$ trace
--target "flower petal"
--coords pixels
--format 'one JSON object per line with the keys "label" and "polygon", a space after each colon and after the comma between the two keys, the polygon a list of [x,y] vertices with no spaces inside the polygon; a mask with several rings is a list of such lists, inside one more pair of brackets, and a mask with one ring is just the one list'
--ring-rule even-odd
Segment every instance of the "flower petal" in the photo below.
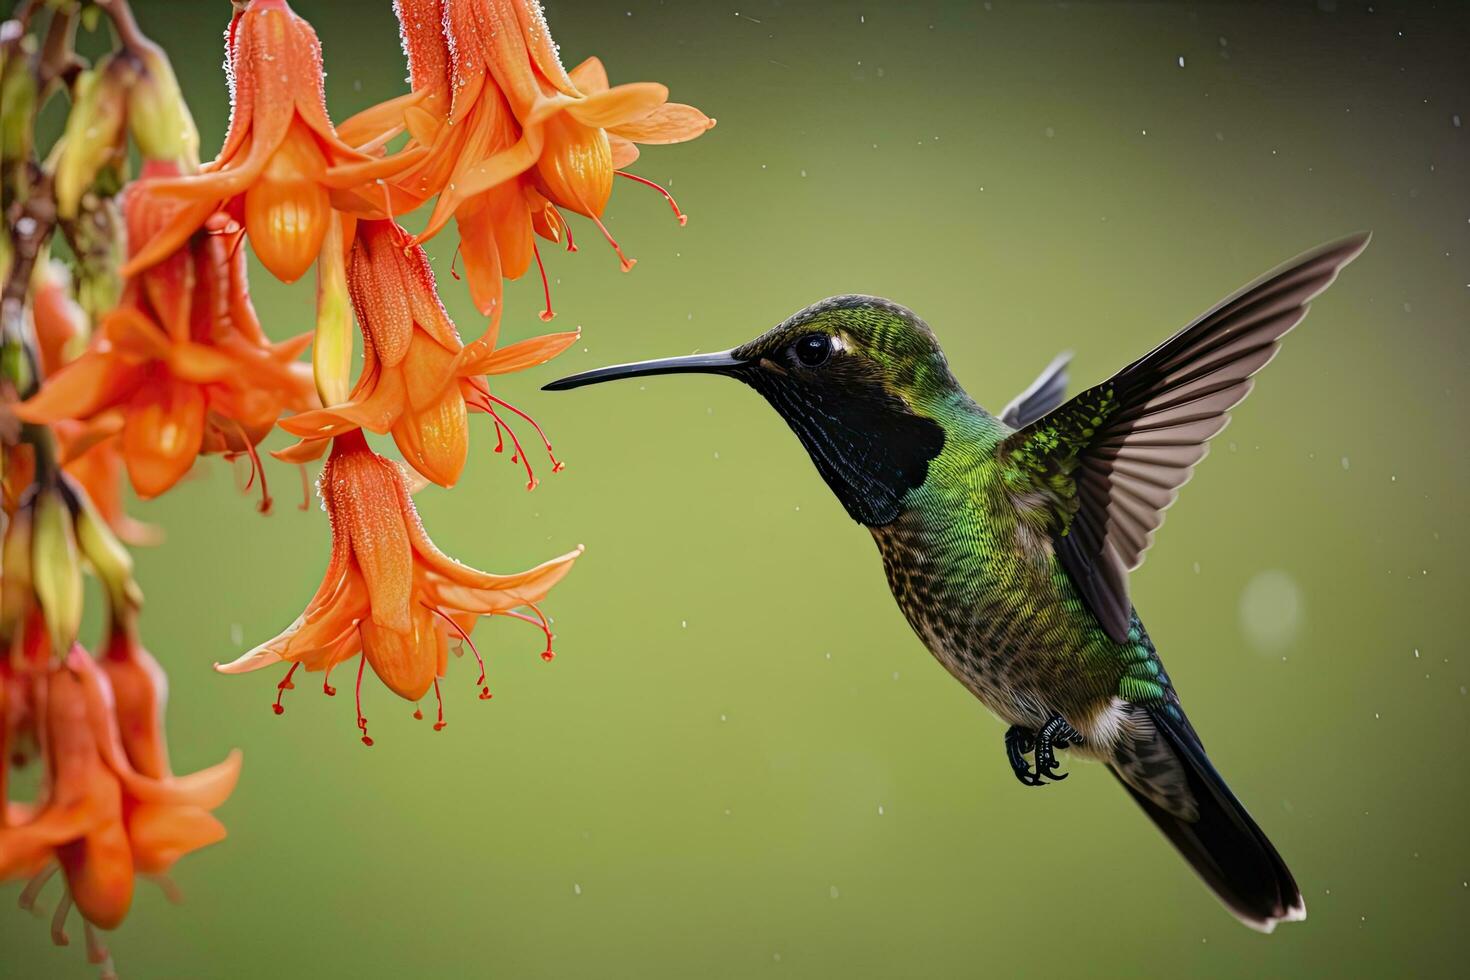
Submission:
{"label": "flower petal", "polygon": [[695,107],[679,103],[667,103],[655,109],[644,117],[608,128],[610,133],[631,141],[646,144],[666,144],[682,142],[698,137],[716,125],[716,121]]}
{"label": "flower petal", "polygon": [[138,495],[145,499],[155,497],[171,487],[190,469],[202,445],[205,414],[205,398],[199,386],[169,380],[139,390],[132,398],[122,436],[122,447],[129,477]]}

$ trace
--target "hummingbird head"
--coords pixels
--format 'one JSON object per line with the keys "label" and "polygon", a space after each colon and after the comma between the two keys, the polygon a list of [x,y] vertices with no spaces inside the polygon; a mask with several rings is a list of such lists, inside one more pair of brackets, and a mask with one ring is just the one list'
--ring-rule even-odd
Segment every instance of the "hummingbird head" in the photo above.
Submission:
{"label": "hummingbird head", "polygon": [[900,515],[905,495],[925,482],[930,462],[945,446],[945,429],[937,419],[947,399],[960,390],[930,327],[909,310],[885,299],[860,294],[832,297],[803,309],[761,335],[731,350],[611,366],[561,379],[545,386],[546,390],[563,390],[614,379],[672,373],[720,373],[745,383],[764,396],[795,432],[820,472],[853,519],[867,526],[888,525]]}

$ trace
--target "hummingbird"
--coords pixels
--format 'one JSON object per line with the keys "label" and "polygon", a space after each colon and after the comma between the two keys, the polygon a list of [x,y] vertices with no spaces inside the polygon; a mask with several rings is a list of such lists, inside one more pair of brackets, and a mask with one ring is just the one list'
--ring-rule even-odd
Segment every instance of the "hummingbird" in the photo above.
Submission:
{"label": "hummingbird", "polygon": [[563,378],[544,387],[558,391],[623,378],[690,372],[723,375],[752,387],[785,419],[850,517],[871,532],[897,604],[920,639],[942,666],[1006,725],[1005,756],[1018,781],[1031,788],[1062,780],[1058,750],[1103,763],[1232,914],[1260,932],[1306,917],[1303,897],[1286,863],[1214,767],[1181,705],[1180,696],[1130,598],[1128,573],[1139,566],[1166,512],[1284,337],[1307,314],[1308,306],[1369,243],[1366,232],[1309,251],[1232,295],[1113,376],[1065,401],[1067,356],[1060,357],[997,416],[980,407],[957,382],[932,329],[911,310],[868,294],[834,296],[801,310],[751,341],[730,350],[611,366]]}

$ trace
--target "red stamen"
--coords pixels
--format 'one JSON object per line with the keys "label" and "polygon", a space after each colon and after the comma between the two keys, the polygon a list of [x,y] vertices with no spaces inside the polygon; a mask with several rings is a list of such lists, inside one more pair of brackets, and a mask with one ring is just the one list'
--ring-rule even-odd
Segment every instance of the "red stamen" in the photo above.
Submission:
{"label": "red stamen", "polygon": [[323,678],[322,690],[324,695],[331,697],[335,696],[337,692],[336,688],[329,684],[330,673],[335,664],[327,668]]}
{"label": "red stamen", "polygon": [[166,900],[175,905],[181,905],[185,902],[183,893],[174,880],[167,874],[153,875],[153,879],[162,892]]}
{"label": "red stamen", "polygon": [[504,426],[506,432],[510,435],[515,451],[511,458],[513,462],[518,462],[522,464],[528,477],[527,491],[534,489],[537,483],[532,469],[515,432],[495,411],[492,404],[487,403],[485,408],[499,426]]}
{"label": "red stamen", "polygon": [[69,937],[65,930],[65,922],[72,908],[73,900],[68,888],[63,894],[52,918],[50,933],[54,945],[59,946],[69,945]]}
{"label": "red stamen", "polygon": [[492,395],[487,392],[486,396],[491,402],[509,410],[531,424],[542,440],[546,451],[553,465],[552,472],[556,473],[564,470],[564,464],[555,457],[552,447],[546,434],[533,417],[511,404]]}
{"label": "red stamen", "polygon": [[463,629],[452,617],[439,608],[423,603],[425,607],[445,620],[459,635],[464,643],[470,647],[480,669],[480,674],[475,683],[481,688],[480,699],[487,700],[491,697],[488,689],[485,685],[486,677],[486,666],[483,658],[468,632]]}
{"label": "red stamen", "polygon": [[106,945],[99,933],[91,923],[84,920],[84,929],[87,951],[88,962],[95,965],[106,964],[110,959],[110,954]]}
{"label": "red stamen", "polygon": [[309,475],[305,464],[298,464],[299,469],[303,495],[303,499],[298,509],[307,512],[310,508],[310,500],[311,496]]}
{"label": "red stamen", "polygon": [[549,322],[554,318],[555,314],[552,308],[551,296],[548,278],[539,252],[539,248],[533,240],[533,254],[535,258],[543,285],[546,307],[539,315],[542,322]]}
{"label": "red stamen", "polygon": [[273,707],[274,714],[280,715],[284,713],[284,709],[282,701],[284,694],[286,690],[294,690],[294,685],[292,682],[292,678],[297,669],[300,667],[300,663],[293,663],[284,678],[278,685],[278,694]]}
{"label": "red stamen", "polygon": [[[247,492],[254,483],[257,473],[259,477],[261,489],[261,501],[258,507],[259,513],[266,514],[270,512],[273,501],[269,494],[264,467],[255,447],[245,432],[238,420],[230,419],[244,447],[243,453],[249,456],[251,467],[251,474],[244,487]],[[233,454],[233,458],[238,458],[240,453]],[[305,471],[303,466],[303,479]]]}
{"label": "red stamen", "polygon": [[412,716],[416,720],[423,720],[423,715],[422,710],[416,705],[415,709]]}
{"label": "red stamen", "polygon": [[456,247],[452,256],[450,268],[450,273],[453,279],[460,281],[461,277],[456,268],[458,259],[460,258],[461,245],[456,243]]}
{"label": "red stamen", "polygon": [[541,654],[542,660],[549,662],[554,659],[555,654],[552,648],[553,635],[550,629],[548,620],[535,603],[524,603],[526,607],[531,609],[536,615],[535,619],[513,610],[508,610],[501,614],[521,620],[536,626],[541,629],[546,639],[546,647]]}
{"label": "red stamen", "polygon": [[652,188],[661,194],[669,204],[681,227],[687,224],[687,215],[683,213],[670,193],[660,185],[652,181],[637,175],[623,171],[614,171],[617,175],[625,177],[638,183]]}
{"label": "red stamen", "polygon": [[437,719],[433,727],[434,732],[442,731],[446,724],[444,717],[443,703],[438,678],[436,677],[433,683],[434,691],[438,708]]}
{"label": "red stamen", "polygon": [[53,863],[32,877],[20,894],[18,904],[19,908],[25,911],[34,911],[36,902],[43,888],[60,869],[60,864]]}
{"label": "red stamen", "polygon": [[629,272],[636,265],[637,259],[630,260],[626,257],[617,241],[613,237],[610,232],[600,218],[594,216],[593,219],[619,258],[623,272]]}
{"label": "red stamen", "polygon": [[368,734],[366,718],[363,714],[361,704],[361,687],[366,661],[365,651],[361,654],[357,676],[355,694],[357,718],[357,724],[361,733],[361,740],[364,745],[371,747],[374,743]]}
{"label": "red stamen", "polygon": [[559,209],[555,209],[562,227],[566,234],[567,240],[566,252],[575,253],[578,249],[574,242],[571,227],[564,216]]}

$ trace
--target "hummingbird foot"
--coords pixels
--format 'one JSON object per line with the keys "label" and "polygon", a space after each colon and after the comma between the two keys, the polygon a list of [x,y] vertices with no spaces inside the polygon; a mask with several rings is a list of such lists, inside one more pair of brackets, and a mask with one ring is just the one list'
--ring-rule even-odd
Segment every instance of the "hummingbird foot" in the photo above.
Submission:
{"label": "hummingbird foot", "polygon": [[[1012,726],[1007,732],[1005,738],[1007,757],[1018,780],[1026,786],[1045,786],[1046,780],[1059,781],[1066,778],[1067,774],[1058,771],[1059,764],[1054,750],[1082,744],[1082,737],[1059,715],[1054,715],[1037,731],[1019,726]],[[1024,756],[1034,752],[1035,771]]]}
{"label": "hummingbird foot", "polygon": [[1005,743],[1007,758],[1017,779],[1024,785],[1031,786],[1040,785],[1039,777],[1033,772],[1025,756],[1034,750],[1036,732],[1031,729],[1012,725],[1006,732]]}

